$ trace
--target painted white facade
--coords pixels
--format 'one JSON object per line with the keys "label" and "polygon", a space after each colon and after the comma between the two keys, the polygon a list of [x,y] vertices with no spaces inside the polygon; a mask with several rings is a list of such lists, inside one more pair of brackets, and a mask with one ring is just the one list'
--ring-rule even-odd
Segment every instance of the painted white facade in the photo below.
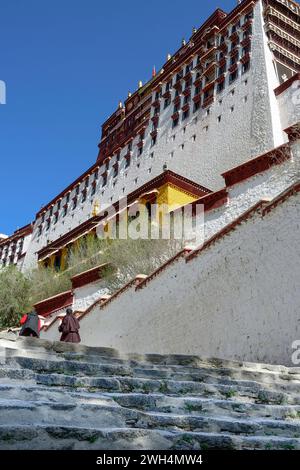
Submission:
{"label": "painted white facade", "polygon": [[277,97],[279,105],[282,127],[285,129],[291,126],[300,121],[300,80],[297,80],[292,83],[293,84],[284,91]]}
{"label": "painted white facade", "polygon": [[23,234],[18,235],[18,233],[16,233],[10,237],[5,236],[1,239],[0,235],[0,269],[3,267],[14,264],[22,271],[26,253],[29,249],[31,242],[32,237],[32,233],[21,235]]}
{"label": "painted white facade", "polygon": [[105,286],[103,281],[99,279],[99,281],[92,283],[86,285],[79,288],[73,289],[73,310],[77,312],[84,312],[90,307],[98,300],[105,295],[108,295],[109,293],[108,289]]}
{"label": "painted white facade", "polygon": [[[220,93],[215,92],[215,101],[207,108],[194,111],[192,99],[196,92],[195,84],[191,86],[190,115],[184,120],[181,110],[179,116],[179,124],[173,129],[173,121],[175,89],[171,87],[171,103],[165,107],[164,98],[160,97],[160,109],[157,140],[153,147],[151,141],[152,121],[145,132],[143,152],[140,156],[137,145],[141,137],[134,138],[132,145],[130,166],[126,168],[127,145],[120,150],[118,175],[114,176],[114,166],[119,158],[115,154],[109,161],[106,186],[103,186],[103,174],[106,168],[104,165],[83,178],[79,185],[70,192],[63,195],[62,199],[36,219],[32,240],[27,253],[23,269],[25,270],[36,264],[38,251],[87,220],[92,216],[94,206],[97,201],[101,211],[163,172],[164,165],[175,172],[188,178],[212,190],[218,190],[223,184],[221,173],[288,140],[283,130],[286,126],[285,110],[280,112],[280,106],[286,106],[285,102],[276,100],[274,90],[280,83],[274,64],[273,55],[268,45],[263,15],[263,1],[259,0],[254,4],[252,31],[250,69],[243,74],[243,64],[238,61],[238,77],[229,85],[230,72],[226,72],[225,89]],[[242,28],[247,19],[243,14],[237,31],[241,42],[245,33]],[[198,56],[194,56],[193,63],[192,81],[197,78],[196,68]],[[239,52],[239,61],[245,52],[240,45]],[[225,41],[230,51],[231,42],[227,37]],[[162,94],[166,89],[167,83],[162,83]],[[77,194],[78,199],[75,209],[73,201]],[[181,92],[181,103],[186,99]],[[176,73],[171,81],[176,82]],[[153,94],[153,102],[158,98]],[[152,107],[152,116],[156,113]],[[82,199],[86,187],[86,196]],[[227,69],[230,64],[228,56]]]}
{"label": "painted white facade", "polygon": [[[155,353],[186,353],[262,362],[291,364],[292,346],[293,342],[300,339],[299,250],[299,220],[300,202],[298,192],[263,218],[257,213],[228,236],[222,238],[188,264],[183,257],[171,264],[141,290],[132,287],[101,309],[98,304],[81,320],[81,335],[85,345],[114,347],[124,352]],[[229,224],[262,199],[272,200],[300,179],[300,145],[297,141],[292,146],[292,159],[229,188],[229,202],[224,206],[206,214],[205,233],[207,239]],[[57,332],[50,329],[43,338],[58,339]]]}

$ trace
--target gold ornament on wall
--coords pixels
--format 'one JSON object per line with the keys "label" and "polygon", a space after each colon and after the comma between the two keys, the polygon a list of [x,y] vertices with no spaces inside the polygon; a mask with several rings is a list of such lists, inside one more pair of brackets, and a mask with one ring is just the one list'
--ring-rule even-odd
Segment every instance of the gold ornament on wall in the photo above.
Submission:
{"label": "gold ornament on wall", "polygon": [[94,205],[93,203],[92,215],[93,217],[97,216],[100,212],[100,204],[98,200],[95,200]]}

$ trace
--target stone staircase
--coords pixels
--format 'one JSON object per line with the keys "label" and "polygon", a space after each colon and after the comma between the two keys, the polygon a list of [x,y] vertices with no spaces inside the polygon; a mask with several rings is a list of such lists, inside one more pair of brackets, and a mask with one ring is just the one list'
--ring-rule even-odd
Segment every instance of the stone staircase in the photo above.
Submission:
{"label": "stone staircase", "polygon": [[290,368],[212,359],[208,360],[194,356],[122,355],[115,350],[104,348],[88,348],[81,345],[75,345],[31,339],[18,339],[13,335],[0,335],[0,449],[81,449],[102,450],[123,449],[172,450],[242,449],[276,449],[287,450],[300,449],[300,368]]}

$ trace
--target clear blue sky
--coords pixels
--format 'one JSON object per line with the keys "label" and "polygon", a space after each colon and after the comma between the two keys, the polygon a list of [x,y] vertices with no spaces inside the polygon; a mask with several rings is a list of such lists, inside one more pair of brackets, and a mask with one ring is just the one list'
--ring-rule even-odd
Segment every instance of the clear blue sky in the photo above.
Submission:
{"label": "clear blue sky", "polygon": [[184,2],[177,0],[152,0],[148,3],[135,0],[117,0],[111,1],[93,0],[0,0],[0,79],[7,83],[7,105],[0,105],[0,156],[1,160],[0,207],[0,232],[11,234],[15,229],[32,221],[39,208],[46,203],[96,161],[101,123],[115,110],[119,100],[125,99],[129,90],[135,90],[139,80],[146,81],[151,77],[153,65],[159,68],[164,62],[168,52],[173,53],[179,47],[183,37],[189,38],[194,24],[197,28],[218,6],[228,12],[238,3],[234,0],[188,0]]}

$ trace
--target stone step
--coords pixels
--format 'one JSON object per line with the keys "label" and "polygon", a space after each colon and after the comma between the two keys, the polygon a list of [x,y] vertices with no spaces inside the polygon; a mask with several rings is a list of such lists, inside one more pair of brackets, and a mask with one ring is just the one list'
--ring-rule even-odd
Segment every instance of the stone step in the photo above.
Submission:
{"label": "stone step", "polygon": [[118,365],[81,363],[74,361],[51,361],[40,359],[24,357],[5,357],[5,364],[11,367],[18,367],[29,370],[36,371],[37,373],[73,375],[83,377],[90,376],[94,377],[101,376],[109,377],[120,376],[138,378],[165,380],[204,382],[208,384],[237,385],[241,384],[248,387],[256,387],[260,384],[271,386],[273,390],[286,392],[286,391],[299,393],[300,389],[300,381],[294,380],[290,378],[286,381],[278,379],[270,381],[270,376],[265,381],[263,375],[247,371],[241,371],[234,373],[230,371],[209,370],[207,371],[200,369],[198,373],[192,372],[192,373],[166,369],[149,369]]}
{"label": "stone step", "polygon": [[112,348],[90,347],[68,343],[54,342],[32,338],[19,338],[11,340],[6,340],[1,339],[2,336],[0,332],[0,347],[6,346],[9,349],[19,349],[23,355],[23,351],[35,353],[47,353],[57,355],[68,359],[85,360],[85,356],[89,358],[87,362],[98,362],[105,359],[109,359],[123,362],[134,361],[140,364],[145,363],[160,365],[180,365],[185,366],[213,368],[247,370],[267,373],[271,373],[287,375],[298,375],[300,378],[300,368],[289,368],[284,366],[234,361],[224,359],[206,358],[202,358],[198,356],[185,355],[135,354],[121,354]]}
{"label": "stone step", "polygon": [[228,416],[237,418],[250,417],[269,418],[285,420],[295,420],[300,418],[300,405],[269,405],[259,404],[249,401],[244,398],[240,400],[234,399],[211,399],[205,398],[184,396],[184,397],[159,394],[117,393],[78,392],[66,390],[62,387],[26,386],[12,383],[8,384],[0,385],[0,400],[18,400],[21,396],[24,401],[38,401],[55,403],[76,404],[112,405],[117,404],[122,407],[137,410],[150,412],[155,411],[165,413],[169,413],[187,415],[195,415]]}
{"label": "stone step", "polygon": [[117,404],[82,404],[58,402],[54,403],[48,401],[0,400],[0,424],[8,423],[18,425],[39,424],[48,425],[67,426],[74,423],[79,426],[88,426],[102,428],[120,427],[118,428],[130,427],[143,429],[176,430],[203,432],[210,432],[253,435],[272,435],[296,438],[300,438],[300,419],[286,421],[263,418],[239,419],[231,417],[199,416],[201,415],[189,416],[177,414],[153,412],[146,412],[122,407]]}
{"label": "stone step", "polygon": [[84,428],[72,426],[20,426],[0,425],[0,450],[7,450],[17,449],[24,450],[41,450],[81,450],[85,449],[96,450],[201,450],[215,449],[226,450],[232,449],[241,450],[245,449],[276,450],[300,450],[300,440],[296,438],[289,438],[273,436],[239,436],[216,433],[210,433],[150,430],[140,429],[106,429]]}
{"label": "stone step", "polygon": [[109,397],[121,406],[124,407],[137,410],[178,414],[186,415],[223,416],[227,416],[237,418],[245,418],[249,417],[258,418],[269,418],[285,420],[293,420],[300,419],[300,405],[271,405],[257,404],[254,402],[243,399],[211,399],[192,396],[171,396],[159,394],[141,394],[131,393],[127,394],[111,393],[105,393],[101,396]]}
{"label": "stone step", "polygon": [[233,379],[240,380],[247,380],[277,385],[288,385],[293,384],[294,388],[300,387],[300,368],[291,369],[283,368],[282,372],[276,371],[258,370],[241,367],[231,368],[221,368],[217,367],[218,363],[211,360],[201,366],[203,367],[176,365],[170,365],[160,364],[156,365],[148,363],[140,363],[132,359],[121,359],[113,357],[90,356],[95,360],[91,361],[89,356],[67,353],[62,356],[58,355],[28,351],[20,351],[12,349],[4,348],[2,362],[9,364],[17,364],[22,367],[26,367],[38,370],[59,371],[78,373],[82,372],[88,375],[97,375],[97,373],[102,373],[103,369],[107,371],[107,375],[114,375],[116,369],[122,370],[130,376],[134,376],[158,378],[171,378],[176,375],[178,381],[181,375],[185,381],[189,375],[190,380],[206,380],[206,377],[212,377]]}
{"label": "stone step", "polygon": [[243,398],[264,404],[300,404],[300,397],[298,393],[289,393],[274,391],[258,384],[254,384],[250,387],[240,383],[236,385],[213,384],[189,381],[159,380],[154,380],[139,378],[134,378],[117,376],[113,377],[82,377],[70,376],[62,374],[54,374],[36,373],[30,370],[19,369],[0,367],[0,383],[6,383],[8,379],[27,381],[30,383],[54,387],[67,387],[71,389],[89,389],[93,391],[133,393],[160,393],[168,395],[199,395],[205,398],[209,398],[216,397],[229,399],[234,397],[238,399]]}
{"label": "stone step", "polygon": [[133,354],[124,355],[115,350],[107,348],[88,348],[84,346],[39,340],[28,338],[2,340],[0,335],[0,449],[97,449],[110,450],[117,449],[198,450],[210,448],[227,449],[300,449],[300,369],[239,362],[179,355]]}

